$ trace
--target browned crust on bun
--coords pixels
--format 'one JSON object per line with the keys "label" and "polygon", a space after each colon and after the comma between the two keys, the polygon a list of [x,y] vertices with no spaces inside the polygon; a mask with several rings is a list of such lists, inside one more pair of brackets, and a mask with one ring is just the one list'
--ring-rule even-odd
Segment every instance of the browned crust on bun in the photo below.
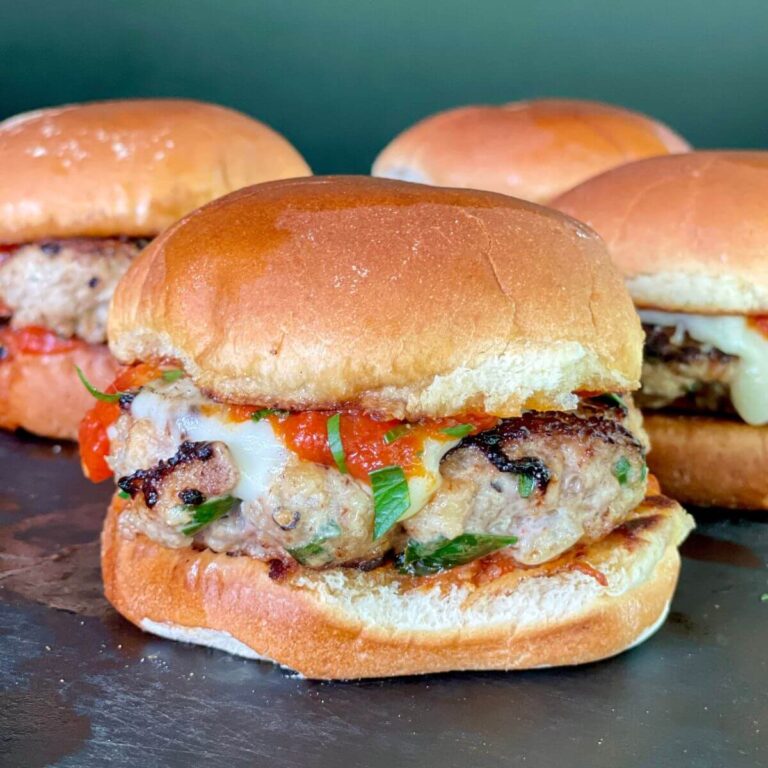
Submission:
{"label": "browned crust on bun", "polygon": [[272,179],[308,175],[308,166],[287,140],[264,124],[235,111],[223,107],[192,101],[158,99],[102,102],[45,109],[6,119],[0,126],[0,243],[18,243],[50,238],[154,235],[201,204],[246,185]]}
{"label": "browned crust on bun", "polygon": [[657,475],[664,490],[681,502],[699,506],[751,509],[768,509],[768,426],[752,426],[736,420],[656,413],[645,411],[644,424],[650,438],[652,449],[648,456],[649,468]]}
{"label": "browned crust on bun", "polygon": [[77,377],[75,367],[79,366],[93,385],[102,390],[113,381],[120,367],[106,346],[84,343],[71,350],[50,354],[14,353],[10,358],[0,361],[0,428],[13,430],[21,428],[38,435],[55,439],[77,440],[79,423],[94,401]]}
{"label": "browned crust on bun", "polygon": [[489,192],[446,189],[366,177],[316,177],[256,185],[215,201],[181,220],[142,252],[116,290],[108,323],[112,351],[124,363],[157,358],[177,359],[200,387],[229,402],[267,405],[298,410],[350,405],[402,418],[448,415],[471,411],[514,417],[526,408],[573,408],[575,390],[604,391],[635,389],[640,375],[642,331],[630,299],[599,238],[581,224],[548,209]]}
{"label": "browned crust on bun", "polygon": [[768,163],[768,152],[700,152],[645,160],[617,168],[588,181],[553,201],[553,206],[589,224],[604,238],[614,260],[627,279],[630,291],[638,306],[697,313],[762,313],[768,311]]}
{"label": "browned crust on bun", "polygon": [[314,679],[344,679],[429,673],[453,670],[486,669],[509,670],[584,663],[612,656],[643,640],[662,623],[676,585],[680,563],[677,547],[692,527],[692,521],[675,501],[658,496],[647,498],[629,522],[584,552],[583,560],[605,577],[605,585],[581,569],[515,570],[500,576],[471,581],[452,572],[419,580],[398,575],[389,565],[367,573],[346,569],[319,571],[301,570],[278,579],[269,578],[269,565],[248,557],[234,557],[203,550],[165,548],[141,535],[129,540],[118,533],[119,500],[113,501],[102,535],[102,567],[107,598],[120,613],[136,625],[160,635],[222,648],[239,654],[273,661]]}
{"label": "browned crust on bun", "polygon": [[690,150],[688,143],[664,124],[637,112],[599,102],[561,99],[542,99],[495,106],[470,106],[449,110],[426,118],[397,136],[379,155],[373,166],[373,175],[450,186],[485,189],[543,203],[590,177],[621,164],[646,157]]}

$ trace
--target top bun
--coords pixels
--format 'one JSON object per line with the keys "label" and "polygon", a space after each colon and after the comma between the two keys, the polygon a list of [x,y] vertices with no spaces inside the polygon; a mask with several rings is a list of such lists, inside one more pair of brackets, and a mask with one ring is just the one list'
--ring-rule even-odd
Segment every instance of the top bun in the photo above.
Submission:
{"label": "top bun", "polygon": [[671,311],[748,314],[768,312],[768,152],[699,152],[683,155],[650,159],[614,169],[577,187],[553,202],[556,207],[590,224],[603,236],[615,261],[628,279],[628,285],[637,305]]}
{"label": "top bun", "polygon": [[266,125],[232,110],[208,104],[181,100],[126,100],[67,106],[22,114],[0,124],[0,243],[20,243],[45,238],[124,236],[152,236],[205,202],[247,185],[273,179],[307,175],[311,170],[290,143]]}
{"label": "top bun", "polygon": [[373,175],[439,185],[485,189],[543,203],[590,177],[621,164],[646,157],[690,150],[688,143],[665,125],[639,113],[597,102],[574,100],[547,99],[516,102],[500,106],[471,106],[450,110],[424,119],[398,136],[380,153],[373,166]]}
{"label": "top bun", "polygon": [[433,417],[471,412],[513,417],[525,409],[571,408],[576,405],[575,391],[624,390],[638,386],[643,335],[630,298],[600,239],[583,225],[556,212],[504,196],[480,191],[445,189],[365,177],[318,177],[262,184],[233,193],[194,212],[161,235],[136,259],[117,289],[108,322],[112,352],[124,363],[162,358],[177,360],[200,386],[225,401],[293,409],[356,407],[399,418]]}

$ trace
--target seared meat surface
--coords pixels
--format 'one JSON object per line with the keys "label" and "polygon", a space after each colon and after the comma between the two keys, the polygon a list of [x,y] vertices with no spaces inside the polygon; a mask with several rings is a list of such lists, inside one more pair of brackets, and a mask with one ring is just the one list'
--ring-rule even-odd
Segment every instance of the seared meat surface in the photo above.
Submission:
{"label": "seared meat surface", "polygon": [[[620,523],[645,495],[645,471],[642,435],[632,432],[638,414],[632,405],[586,400],[576,412],[526,413],[521,418],[504,420],[493,429],[466,438],[444,457],[440,466],[442,483],[423,508],[374,542],[373,537],[374,505],[370,486],[333,467],[303,460],[279,443],[267,422],[246,425],[270,442],[270,470],[248,500],[237,503],[227,514],[188,536],[183,530],[189,519],[188,507],[227,495],[237,496],[242,470],[225,442],[193,443],[177,427],[160,430],[153,419],[135,417],[129,408],[112,429],[110,463],[131,500],[120,522],[126,536],[141,532],[173,548],[196,544],[218,551],[247,554],[265,560],[297,561],[310,567],[371,564],[391,551],[403,551],[410,541],[427,544],[468,533],[517,537],[508,553],[523,564],[537,564],[555,557],[579,542],[599,539]],[[191,383],[184,380],[171,385],[154,385],[154,391],[181,408],[198,409]]]}
{"label": "seared meat surface", "polygon": [[104,239],[70,239],[66,240],[22,245],[0,263],[0,303],[11,316],[11,325],[16,328],[33,325],[45,327],[65,337],[76,336],[92,343],[106,342],[106,322],[109,302],[117,283],[146,242],[142,240]]}
{"label": "seared meat surface", "polygon": [[[576,412],[528,413],[518,419],[506,420],[494,429],[465,440],[445,458],[440,470],[445,482],[436,496],[419,514],[403,523],[407,538],[426,543],[442,538],[450,539],[467,532],[517,537],[518,541],[511,551],[516,559],[525,564],[537,564],[551,559],[578,542],[598,540],[607,534],[644,498],[644,451],[642,445],[621,422],[618,409],[582,409]],[[508,460],[506,465],[498,457]]]}
{"label": "seared meat surface", "polygon": [[730,400],[730,385],[738,364],[738,358],[725,353],[710,345],[700,343],[674,326],[658,326],[644,325],[646,337],[642,378],[643,386],[637,397],[638,406],[655,409],[671,406],[692,410],[729,412],[733,410]]}

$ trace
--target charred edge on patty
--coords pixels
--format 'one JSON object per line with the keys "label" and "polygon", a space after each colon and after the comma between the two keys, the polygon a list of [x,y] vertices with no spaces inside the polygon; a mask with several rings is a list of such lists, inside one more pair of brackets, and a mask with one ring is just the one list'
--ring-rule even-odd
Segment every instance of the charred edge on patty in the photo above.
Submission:
{"label": "charred edge on patty", "polygon": [[674,327],[664,326],[654,326],[646,324],[644,328],[646,334],[643,371],[643,388],[637,395],[637,404],[644,408],[656,409],[667,408],[696,412],[734,414],[730,393],[731,382],[739,361],[738,357],[726,353],[708,344],[701,343]]}
{"label": "charred edge on patty", "polygon": [[502,444],[506,439],[502,422],[502,426],[493,429],[465,439],[460,446],[473,446],[479,449],[490,463],[499,471],[527,476],[533,480],[538,491],[544,493],[551,479],[551,473],[542,460],[535,457],[526,456],[519,459],[510,459],[504,450]]}
{"label": "charred edge on patty", "polygon": [[118,487],[132,497],[142,492],[146,506],[151,509],[158,501],[160,497],[160,486],[165,477],[169,475],[180,465],[198,460],[207,461],[213,457],[214,453],[212,445],[206,442],[198,442],[184,441],[175,455],[167,460],[162,460],[153,468],[146,470],[138,470],[131,475],[120,478],[117,483]]}
{"label": "charred edge on patty", "polygon": [[644,350],[645,359],[659,360],[664,362],[685,363],[699,362],[703,360],[725,364],[737,361],[736,357],[728,354],[710,345],[704,344],[692,338],[687,332],[680,334],[677,328],[672,326],[656,326],[644,324],[643,329],[646,335]]}

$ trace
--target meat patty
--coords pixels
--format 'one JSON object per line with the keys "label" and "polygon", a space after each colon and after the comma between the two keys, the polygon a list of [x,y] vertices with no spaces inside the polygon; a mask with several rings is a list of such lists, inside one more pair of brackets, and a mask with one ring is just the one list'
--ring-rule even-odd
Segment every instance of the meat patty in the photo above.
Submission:
{"label": "meat patty", "polygon": [[671,405],[679,408],[711,412],[733,412],[733,407],[730,400],[730,385],[738,365],[739,359],[707,344],[701,343],[674,327],[644,325],[646,337],[642,378],[643,386],[637,397],[638,404],[643,408],[660,409]]}
{"label": "meat patty", "polygon": [[70,239],[66,240],[22,245],[0,264],[0,304],[4,305],[4,311],[11,314],[11,325],[16,328],[33,325],[45,327],[65,337],[76,336],[92,343],[103,343],[106,339],[106,322],[109,303],[117,283],[147,241],[134,239]]}
{"label": "meat patty", "polygon": [[[425,507],[377,541],[373,540],[374,507],[370,486],[335,468],[303,460],[287,449],[279,448],[280,459],[256,498],[233,506],[226,515],[188,536],[182,532],[190,517],[179,508],[235,492],[239,473],[232,455],[224,443],[212,443],[196,454],[198,444],[174,442],[171,432],[160,433],[152,420],[135,418],[129,410],[120,417],[111,435],[113,452],[108,461],[120,477],[119,486],[133,496],[129,508],[121,519],[124,533],[142,532],[172,548],[193,543],[219,551],[247,554],[262,559],[296,560],[310,567],[365,564],[379,561],[389,550],[402,551],[410,542],[431,543],[468,533],[518,537],[508,552],[522,563],[536,564],[555,557],[578,542],[598,539],[618,524],[643,498],[645,486],[644,447],[630,427],[637,417],[635,408],[614,402],[592,400],[573,413],[529,413],[500,423],[496,428],[465,439],[441,461],[442,484]],[[155,384],[154,389],[187,404],[194,400],[189,379],[171,385]],[[196,490],[198,495],[182,499],[181,491]]]}
{"label": "meat patty", "polygon": [[583,408],[579,412],[527,413],[521,418],[502,422],[497,428],[466,439],[445,458],[440,471],[445,481],[438,494],[420,513],[402,525],[408,538],[422,543],[454,538],[464,533],[517,537],[517,544],[510,550],[518,561],[532,565],[550,560],[578,542],[591,542],[605,536],[643,499],[645,487],[644,448],[610,409]]}

